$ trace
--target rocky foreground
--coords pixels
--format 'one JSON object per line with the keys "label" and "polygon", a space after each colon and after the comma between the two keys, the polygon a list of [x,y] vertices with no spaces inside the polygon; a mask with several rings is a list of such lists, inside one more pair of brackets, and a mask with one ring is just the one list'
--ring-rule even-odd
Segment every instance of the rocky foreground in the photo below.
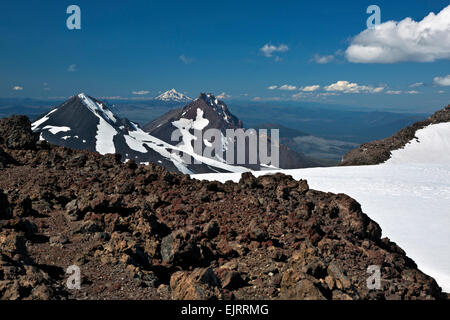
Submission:
{"label": "rocky foreground", "polygon": [[[245,173],[239,183],[228,182],[224,184],[194,180],[189,177],[171,173],[157,165],[137,165],[132,161],[122,164],[118,155],[101,155],[51,145],[38,139],[31,131],[29,120],[24,116],[0,120],[0,298],[5,299],[297,299],[438,299],[446,297],[433,279],[421,272],[401,248],[386,238],[381,238],[381,228],[361,211],[360,205],[353,199],[343,194],[330,194],[309,189],[307,182],[279,174],[257,178]],[[66,269],[72,265],[80,266],[82,279],[81,290],[68,290]],[[381,265],[381,290],[369,290],[366,281],[369,276],[366,271],[369,265]]]}

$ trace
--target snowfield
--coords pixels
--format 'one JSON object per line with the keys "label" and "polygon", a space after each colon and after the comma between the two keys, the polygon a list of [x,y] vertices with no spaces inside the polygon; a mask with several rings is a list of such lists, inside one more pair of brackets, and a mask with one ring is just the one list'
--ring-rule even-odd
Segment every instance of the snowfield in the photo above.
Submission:
{"label": "snowfield", "polygon": [[[257,176],[282,172],[296,179],[307,179],[310,188],[327,192],[348,194],[360,203],[364,212],[381,226],[384,236],[397,243],[417,264],[420,270],[433,277],[445,292],[450,292],[450,123],[443,123],[429,126],[416,132],[418,140],[414,139],[402,149],[392,152],[392,157],[386,163],[370,166],[315,168],[253,172]],[[228,180],[239,181],[241,173],[195,174],[194,178],[224,182]]]}

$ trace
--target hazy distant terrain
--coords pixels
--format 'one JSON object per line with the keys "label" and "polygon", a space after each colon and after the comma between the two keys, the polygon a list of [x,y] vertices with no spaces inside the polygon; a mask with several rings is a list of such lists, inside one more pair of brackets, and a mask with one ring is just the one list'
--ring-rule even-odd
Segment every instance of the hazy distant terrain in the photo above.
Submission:
{"label": "hazy distant terrain", "polygon": [[[371,111],[363,111],[343,106],[337,106],[315,103],[291,102],[270,102],[272,103],[236,101],[230,100],[229,105],[230,111],[243,121],[245,128],[279,128],[281,142],[296,151],[315,158],[320,158],[331,164],[338,162],[345,153],[364,142],[380,139],[391,135],[400,129],[413,123],[427,118],[427,114],[402,113]],[[157,118],[172,109],[178,108],[186,104],[185,102],[169,102],[153,100],[105,100],[116,114],[143,125]],[[56,100],[48,101],[33,99],[0,99],[0,118],[13,114],[24,114],[34,119],[46,112],[53,107],[59,105],[63,101]]]}

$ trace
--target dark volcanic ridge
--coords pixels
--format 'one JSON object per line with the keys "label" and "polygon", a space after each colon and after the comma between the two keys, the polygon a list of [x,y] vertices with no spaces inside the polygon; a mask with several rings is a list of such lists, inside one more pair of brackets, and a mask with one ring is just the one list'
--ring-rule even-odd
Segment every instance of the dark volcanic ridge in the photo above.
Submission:
{"label": "dark volcanic ridge", "polygon": [[345,154],[340,164],[341,166],[364,165],[374,165],[382,163],[390,159],[392,151],[403,148],[407,143],[416,138],[416,134],[417,130],[421,129],[433,124],[450,122],[450,104],[448,106],[436,112],[424,121],[417,122],[410,126],[405,127],[390,137],[384,139],[362,144],[359,148],[352,150]]}
{"label": "dark volcanic ridge", "polygon": [[[379,225],[362,212],[359,203],[344,194],[332,194],[309,189],[307,182],[279,174],[256,178],[249,173],[244,173],[239,183],[222,183],[193,180],[189,176],[172,173],[157,165],[138,165],[133,161],[122,163],[119,155],[106,155],[51,145],[32,133],[29,120],[23,116],[14,116],[0,121],[0,299],[325,299],[436,299],[445,298],[435,280],[418,270],[416,265],[396,244],[382,237]],[[69,290],[66,286],[66,269],[75,264],[81,269],[81,290]],[[381,267],[381,290],[369,290],[367,286],[367,267],[376,264]]]}

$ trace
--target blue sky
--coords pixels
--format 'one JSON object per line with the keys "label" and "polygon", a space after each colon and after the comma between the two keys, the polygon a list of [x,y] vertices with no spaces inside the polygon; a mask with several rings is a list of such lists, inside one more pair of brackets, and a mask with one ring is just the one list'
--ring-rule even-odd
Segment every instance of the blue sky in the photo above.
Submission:
{"label": "blue sky", "polygon": [[[431,12],[438,13],[449,5],[449,1],[430,0],[416,1],[149,1],[1,1],[0,8],[0,97],[29,97],[40,98],[67,97],[81,91],[96,97],[148,98],[172,88],[196,97],[201,90],[218,94],[225,92],[225,99],[282,100],[315,101],[381,109],[385,108],[409,111],[428,111],[437,109],[449,103],[450,59],[449,38],[439,33],[425,47],[436,45],[440,55],[419,53],[427,49],[421,47],[390,56],[388,50],[372,61],[357,61],[359,52],[350,57],[346,52],[351,45],[358,45],[354,38],[366,29],[367,7],[373,3],[381,8],[381,24],[390,20],[399,21],[409,17],[418,22]],[[81,30],[68,30],[66,26],[66,7],[76,3],[81,9]],[[369,34],[358,39],[366,46],[384,34]],[[433,25],[440,26],[446,22],[436,21]],[[280,51],[262,50],[266,46]]]}

